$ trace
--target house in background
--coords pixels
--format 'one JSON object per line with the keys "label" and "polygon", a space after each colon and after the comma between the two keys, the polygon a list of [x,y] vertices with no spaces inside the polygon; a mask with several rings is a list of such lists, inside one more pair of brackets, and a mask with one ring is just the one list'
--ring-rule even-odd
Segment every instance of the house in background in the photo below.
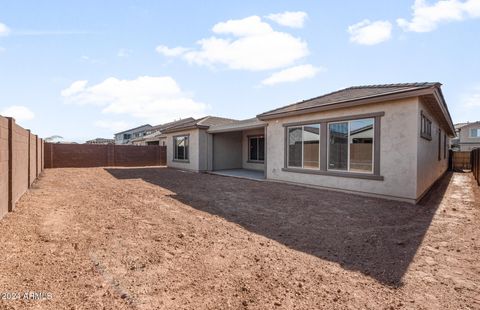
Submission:
{"label": "house in background", "polygon": [[143,137],[144,136],[146,131],[152,128],[151,124],[146,124],[141,126],[130,129],[117,133],[114,134],[115,144],[119,145],[124,144],[130,144],[131,140],[139,137]]}
{"label": "house in background", "polygon": [[130,140],[130,144],[137,145],[159,145],[166,146],[166,135],[162,132],[169,128],[183,124],[188,122],[195,121],[190,117],[188,118],[182,119],[175,121],[155,126],[151,127],[150,129],[146,130],[144,135]]}
{"label": "house in background", "polygon": [[455,130],[439,83],[407,83],[403,84],[374,85],[351,87],[263,113],[252,119],[241,121],[212,117],[203,118],[185,125],[171,128],[164,132],[167,136],[167,163],[168,167],[197,171],[207,171],[228,175],[248,175],[252,177],[384,197],[416,203],[448,168],[448,138],[455,136]]}
{"label": "house in background", "polygon": [[460,151],[470,151],[475,148],[480,148],[480,121],[472,122],[455,124],[456,136],[455,138],[451,140],[451,146],[453,150]]}
{"label": "house in background", "polygon": [[96,139],[89,140],[84,143],[87,144],[99,144],[103,145],[108,144],[115,144],[115,140],[113,139],[100,138],[96,138]]}

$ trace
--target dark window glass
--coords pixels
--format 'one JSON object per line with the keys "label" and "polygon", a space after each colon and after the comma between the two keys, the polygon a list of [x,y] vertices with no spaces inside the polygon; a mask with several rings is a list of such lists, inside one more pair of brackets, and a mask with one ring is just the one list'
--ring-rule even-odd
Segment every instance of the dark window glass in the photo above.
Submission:
{"label": "dark window glass", "polygon": [[258,139],[256,138],[250,138],[250,160],[258,160]]}
{"label": "dark window glass", "polygon": [[314,124],[312,125],[305,125],[303,128],[303,168],[319,168],[319,150],[320,128],[320,124]]}
{"label": "dark window glass", "polygon": [[348,122],[341,123],[337,123],[329,124],[329,139],[328,162],[328,168],[336,170],[347,170],[348,168],[347,159],[348,161]]}
{"label": "dark window glass", "polygon": [[264,154],[265,148],[264,137],[260,137],[262,138],[258,138],[258,160],[263,161],[264,161]]}
{"label": "dark window glass", "polygon": [[350,122],[350,132],[349,141],[350,147],[350,171],[357,172],[373,172],[373,140],[374,136],[373,125],[374,119],[363,119]]}
{"label": "dark window glass", "polygon": [[288,166],[293,167],[302,167],[302,127],[296,128],[288,128]]}
{"label": "dark window glass", "polygon": [[182,136],[180,137],[175,137],[174,140],[174,159],[181,160],[188,160],[188,136]]}
{"label": "dark window glass", "polygon": [[264,159],[264,137],[259,136],[257,137],[250,137],[249,140],[249,160],[254,161],[263,161]]}

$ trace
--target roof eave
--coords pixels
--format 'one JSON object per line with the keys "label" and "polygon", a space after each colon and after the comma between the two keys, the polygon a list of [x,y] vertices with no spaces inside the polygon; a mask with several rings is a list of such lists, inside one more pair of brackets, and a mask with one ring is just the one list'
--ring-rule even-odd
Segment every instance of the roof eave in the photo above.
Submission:
{"label": "roof eave", "polygon": [[350,107],[367,104],[380,102],[407,98],[420,96],[422,95],[431,94],[433,90],[438,87],[435,85],[425,88],[405,91],[379,95],[370,97],[357,99],[334,102],[329,104],[315,107],[310,107],[297,110],[290,111],[270,114],[261,114],[257,115],[257,118],[263,121],[268,120],[311,113],[337,109]]}

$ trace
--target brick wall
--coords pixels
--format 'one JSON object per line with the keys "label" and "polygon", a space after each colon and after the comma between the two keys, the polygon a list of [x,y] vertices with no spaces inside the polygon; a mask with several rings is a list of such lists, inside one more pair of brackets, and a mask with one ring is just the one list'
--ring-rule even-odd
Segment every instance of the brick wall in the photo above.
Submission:
{"label": "brick wall", "polygon": [[42,156],[37,156],[38,145],[43,145],[43,140],[32,134],[27,130],[16,124],[14,119],[10,118],[5,118],[0,116],[0,218],[10,211],[14,210],[15,204],[31,185],[43,170]]}
{"label": "brick wall", "polygon": [[166,164],[166,146],[144,146],[122,145],[106,145],[84,144],[57,144],[45,143],[45,168],[84,167],[135,166],[154,166]]}

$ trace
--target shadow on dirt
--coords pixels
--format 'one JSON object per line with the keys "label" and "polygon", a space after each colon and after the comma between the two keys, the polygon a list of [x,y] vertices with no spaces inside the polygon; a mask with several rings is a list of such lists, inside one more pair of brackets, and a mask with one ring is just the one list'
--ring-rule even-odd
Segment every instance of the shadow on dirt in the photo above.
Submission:
{"label": "shadow on dirt", "polygon": [[185,172],[166,168],[107,168],[108,172],[117,179],[140,179],[173,192],[172,198],[201,211],[220,216],[229,221],[240,225],[251,232],[262,235],[293,249],[336,263],[349,270],[358,271],[375,279],[384,284],[395,287],[402,285],[402,278],[420,245],[452,177],[452,173],[447,173],[432,189],[426,197],[417,205],[324,190],[307,188],[299,186],[267,182],[262,182],[205,174]]}

